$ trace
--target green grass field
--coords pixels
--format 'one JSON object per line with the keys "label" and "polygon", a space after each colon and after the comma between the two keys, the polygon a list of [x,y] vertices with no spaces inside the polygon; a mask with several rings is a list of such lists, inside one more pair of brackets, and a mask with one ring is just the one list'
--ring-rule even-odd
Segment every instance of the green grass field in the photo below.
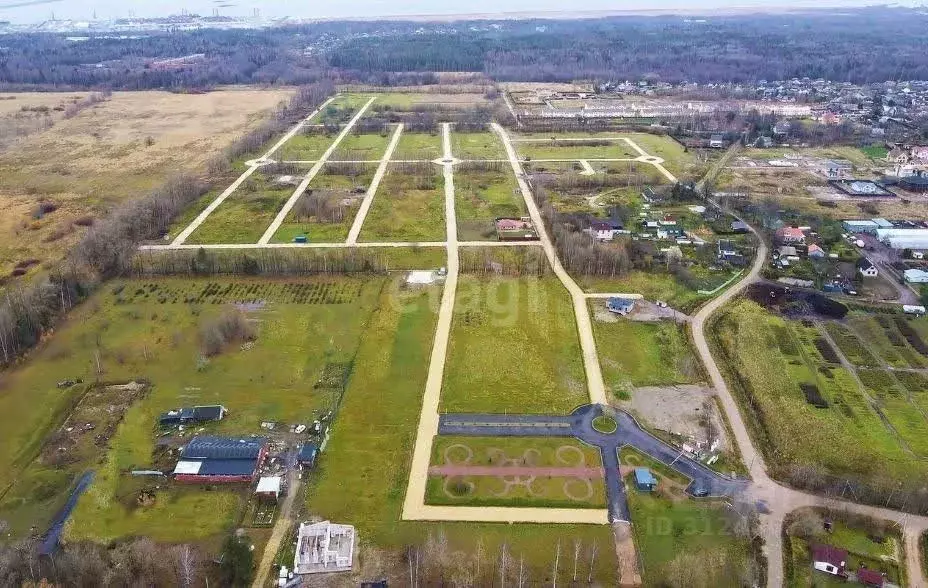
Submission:
{"label": "green grass field", "polygon": [[453,157],[460,159],[509,159],[502,142],[497,134],[493,132],[465,133],[452,130],[451,139]]}
{"label": "green grass field", "polygon": [[649,300],[661,300],[666,302],[674,308],[683,312],[688,312],[699,306],[707,297],[699,294],[697,290],[692,289],[683,284],[669,273],[658,270],[652,272],[641,270],[632,270],[622,277],[609,278],[589,276],[577,276],[578,283],[588,292],[623,293],[639,293]]}
{"label": "green grass field", "polygon": [[[717,354],[744,406],[748,406],[746,394],[753,400],[749,422],[754,422],[755,438],[775,464],[815,465],[835,474],[900,479],[914,475],[924,475],[926,467],[906,452],[905,438],[912,442],[915,429],[901,428],[899,435],[887,426],[866,398],[852,375],[836,363],[827,361],[815,347],[820,335],[815,327],[771,315],[753,303],[741,300],[726,308],[710,328],[710,332],[721,353]],[[883,393],[873,387],[885,388],[881,409],[890,423],[908,423],[915,417],[914,408],[894,385],[882,384],[893,380],[877,373],[871,382],[863,369],[861,374],[870,395]],[[818,408],[809,402],[805,390],[820,396],[828,408]]]}
{"label": "green grass field", "polygon": [[272,179],[265,176],[260,172],[256,172],[212,212],[187,240],[189,244],[257,243],[284,204],[294,191],[294,186],[275,184]]}
{"label": "green grass field", "polygon": [[638,152],[633,149],[626,143],[620,139],[602,139],[608,141],[609,145],[579,145],[577,141],[562,140],[564,141],[552,140],[545,142],[518,142],[514,143],[520,159],[539,160],[549,159],[564,160],[595,159],[633,159],[639,156]]}
{"label": "green grass field", "polygon": [[[700,370],[683,327],[670,322],[650,323],[635,322],[621,318],[616,322],[593,321],[594,333],[603,373],[607,386],[616,394],[636,386],[653,386],[694,383],[700,380]],[[605,305],[605,300],[590,300],[590,305]]]}
{"label": "green grass field", "polygon": [[334,141],[337,136],[336,132],[331,133],[315,132],[312,134],[299,133],[286,142],[275,154],[275,159],[286,161],[314,161],[319,159]]}
{"label": "green grass field", "polygon": [[441,135],[438,131],[434,134],[426,133],[417,133],[409,132],[404,129],[393,155],[393,160],[432,160],[440,158],[443,154],[442,139]]}
{"label": "green grass field", "polygon": [[456,215],[460,240],[470,241],[483,240],[495,241],[497,238],[494,220],[500,217],[520,217],[527,214],[524,201],[515,178],[508,167],[504,167],[499,171],[456,171],[454,175],[456,207]]}
{"label": "green grass field", "polygon": [[[601,585],[615,585],[616,566],[611,531],[608,526],[447,523],[401,522],[401,513],[435,325],[435,292],[419,291],[400,295],[400,300],[384,297],[370,321],[356,359],[356,369],[349,384],[327,451],[322,457],[308,489],[306,510],[315,515],[354,525],[364,540],[361,547],[370,546],[375,554],[387,551],[400,557],[409,546],[423,547],[429,536],[446,535],[451,549],[458,551],[470,563],[481,549],[491,559],[481,564],[488,579],[494,576],[495,556],[504,544],[515,559],[524,558],[525,577],[537,583],[550,583],[552,576],[551,556],[560,542],[562,551],[579,539],[585,554],[596,545],[593,576]],[[558,580],[566,582],[572,572],[565,563],[558,571]]]}
{"label": "green grass field", "polygon": [[362,228],[359,240],[371,242],[384,241],[443,241],[445,237],[443,178],[438,173],[422,178],[405,174],[399,168],[391,167],[382,180]]}
{"label": "green grass field", "polygon": [[341,160],[378,160],[382,158],[389,144],[393,132],[392,128],[385,134],[358,134],[351,132],[346,136],[333,153],[331,159],[336,161]]}
{"label": "green grass field", "polygon": [[[125,471],[151,465],[157,414],[184,405],[223,403],[230,411],[228,417],[210,429],[221,433],[258,434],[260,421],[308,418],[331,400],[309,392],[326,365],[352,361],[365,321],[384,283],[383,279],[330,278],[307,280],[189,280],[173,279],[114,282],[76,310],[48,344],[22,366],[5,374],[8,388],[1,397],[3,486],[15,482],[0,508],[0,517],[10,521],[17,533],[43,521],[16,518],[16,510],[50,517],[65,497],[70,482],[46,464],[33,462],[46,435],[57,429],[69,404],[71,390],[58,390],[56,382],[67,378],[118,383],[143,378],[153,385],[149,394],[129,408],[109,444],[110,448],[85,466],[97,469],[96,479],[75,510],[72,537],[106,540],[140,533],[166,540],[182,540],[192,533],[211,534],[234,518],[239,499],[236,490],[205,493],[163,483],[153,507],[136,508],[137,484]],[[242,300],[265,300],[266,306],[249,311],[258,333],[254,347],[244,352],[233,346],[206,361],[200,357],[199,327],[228,303]],[[213,516],[195,530],[168,521],[194,521],[207,504]]]}
{"label": "green grass field", "polygon": [[753,584],[753,578],[750,572],[750,540],[732,533],[733,525],[727,521],[722,507],[685,500],[668,500],[657,493],[645,494],[630,489],[628,495],[635,537],[642,563],[644,586],[702,586],[735,587]]}
{"label": "green grass field", "polygon": [[535,279],[502,279],[484,280],[464,275],[459,282],[448,358],[445,369],[441,408],[442,412],[493,412],[565,414],[588,400],[572,304],[561,284],[553,278]]}
{"label": "green grass field", "polygon": [[601,468],[602,460],[598,449],[573,438],[478,437],[464,436],[438,436],[433,440],[431,465],[435,465],[467,463],[471,465],[493,466],[498,465],[515,465],[573,467],[585,466]]}

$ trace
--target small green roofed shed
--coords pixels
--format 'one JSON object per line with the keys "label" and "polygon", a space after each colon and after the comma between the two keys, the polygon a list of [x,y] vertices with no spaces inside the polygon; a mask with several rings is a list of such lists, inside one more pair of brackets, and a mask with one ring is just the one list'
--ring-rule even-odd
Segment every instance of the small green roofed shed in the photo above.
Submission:
{"label": "small green roofed shed", "polygon": [[643,467],[637,467],[634,472],[635,476],[635,482],[637,490],[644,492],[650,492],[657,488],[658,481],[651,472],[649,468]]}

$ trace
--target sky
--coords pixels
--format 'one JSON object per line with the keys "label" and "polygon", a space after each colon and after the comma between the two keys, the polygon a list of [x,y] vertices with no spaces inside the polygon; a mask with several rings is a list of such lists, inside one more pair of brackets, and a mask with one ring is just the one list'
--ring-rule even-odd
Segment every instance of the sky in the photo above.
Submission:
{"label": "sky", "polygon": [[[178,14],[183,10],[209,16],[215,8],[224,16],[251,16],[257,8],[263,17],[339,18],[389,16],[393,15],[492,14],[503,12],[523,12],[540,13],[564,10],[565,4],[560,0],[471,0],[466,3],[444,3],[431,0],[348,0],[315,2],[284,0],[134,0],[0,0],[0,20],[7,20],[17,23],[36,23],[55,17],[60,19],[91,20],[95,14],[100,20],[133,16],[148,17]],[[772,6],[820,8],[834,6],[861,6],[887,3],[891,0],[648,0],[645,4],[631,0],[586,0],[582,5],[584,11],[649,9],[658,10],[705,10],[708,14],[715,10],[737,8],[768,9]],[[911,4],[911,0],[901,2]]]}

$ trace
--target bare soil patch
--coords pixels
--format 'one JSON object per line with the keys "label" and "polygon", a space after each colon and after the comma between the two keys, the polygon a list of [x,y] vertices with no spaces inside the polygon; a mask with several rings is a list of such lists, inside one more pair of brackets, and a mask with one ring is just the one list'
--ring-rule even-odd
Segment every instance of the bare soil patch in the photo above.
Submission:
{"label": "bare soil patch", "polygon": [[707,411],[714,438],[720,438],[722,449],[727,449],[729,445],[724,424],[720,416],[710,388],[698,385],[681,385],[661,387],[639,387],[632,391],[630,400],[622,402],[623,406],[649,427],[705,441],[707,437],[707,429],[705,422]]}

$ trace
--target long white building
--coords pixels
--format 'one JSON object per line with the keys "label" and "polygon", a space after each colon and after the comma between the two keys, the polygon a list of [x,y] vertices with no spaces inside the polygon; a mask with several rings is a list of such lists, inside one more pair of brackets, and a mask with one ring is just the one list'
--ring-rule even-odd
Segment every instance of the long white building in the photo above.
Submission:
{"label": "long white building", "polygon": [[877,229],[876,234],[878,239],[893,249],[910,249],[923,250],[928,249],[928,229],[916,228],[893,228],[889,229]]}

